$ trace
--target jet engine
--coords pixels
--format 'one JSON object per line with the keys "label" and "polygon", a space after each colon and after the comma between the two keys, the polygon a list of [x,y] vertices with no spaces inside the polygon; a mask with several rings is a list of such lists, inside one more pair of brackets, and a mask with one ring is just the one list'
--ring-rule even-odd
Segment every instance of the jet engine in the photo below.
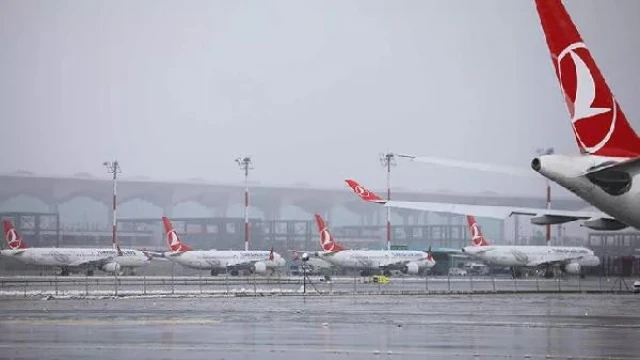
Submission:
{"label": "jet engine", "polygon": [[567,273],[576,275],[580,274],[581,267],[580,264],[573,262],[575,263],[571,263],[567,264],[564,268],[564,271]]}
{"label": "jet engine", "polygon": [[101,267],[101,270],[107,272],[115,273],[119,271],[121,267],[119,266],[121,265],[115,262],[111,262],[106,264]]}
{"label": "jet engine", "polygon": [[584,221],[582,225],[588,228],[595,230],[609,230],[611,231],[620,230],[625,228],[629,226],[618,221],[613,219],[599,218],[592,218]]}
{"label": "jet engine", "polygon": [[267,270],[267,267],[265,263],[263,262],[256,262],[253,266],[253,272],[254,272],[261,275],[266,274]]}
{"label": "jet engine", "polygon": [[303,262],[307,262],[309,260],[310,256],[306,251],[304,254],[303,252],[301,259]]}
{"label": "jet engine", "polygon": [[414,262],[411,262],[404,266],[404,268],[400,271],[404,274],[409,274],[414,275],[418,274],[419,270],[419,268],[418,264]]}

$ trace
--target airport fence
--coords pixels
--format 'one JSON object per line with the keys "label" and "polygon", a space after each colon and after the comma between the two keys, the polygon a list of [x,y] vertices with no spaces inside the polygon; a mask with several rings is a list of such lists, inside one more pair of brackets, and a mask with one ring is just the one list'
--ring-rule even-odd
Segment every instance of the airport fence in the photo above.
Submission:
{"label": "airport fence", "polygon": [[393,277],[381,282],[374,277],[334,277],[329,280],[318,277],[287,276],[275,277],[250,276],[246,277],[228,276],[224,275],[215,277],[202,275],[189,276],[77,276],[10,276],[0,277],[0,297],[6,298],[25,297],[103,297],[144,296],[260,296],[283,295],[409,295],[440,294],[494,294],[517,293],[625,293],[632,292],[635,279],[616,277],[570,277],[555,279],[538,278],[514,279],[509,277],[487,276],[471,276],[455,277],[451,276],[409,277]]}

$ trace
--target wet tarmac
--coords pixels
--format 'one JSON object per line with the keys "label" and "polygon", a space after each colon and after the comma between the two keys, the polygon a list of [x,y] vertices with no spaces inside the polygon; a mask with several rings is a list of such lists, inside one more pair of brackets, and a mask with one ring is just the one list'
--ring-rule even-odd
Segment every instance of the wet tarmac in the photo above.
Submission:
{"label": "wet tarmac", "polygon": [[485,294],[481,295],[447,295],[293,296],[178,298],[124,298],[51,300],[13,299],[0,301],[0,359],[181,359],[333,359],[462,359],[466,358],[483,359],[518,358],[545,359],[587,358],[640,359],[640,296],[633,294]]}

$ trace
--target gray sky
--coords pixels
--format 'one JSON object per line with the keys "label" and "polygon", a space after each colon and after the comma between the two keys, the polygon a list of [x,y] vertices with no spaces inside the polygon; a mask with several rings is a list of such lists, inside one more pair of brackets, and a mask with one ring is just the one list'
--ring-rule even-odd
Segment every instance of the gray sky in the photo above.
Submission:
{"label": "gray sky", "polygon": [[[536,148],[544,145],[574,155],[577,151],[533,1],[482,0],[402,1],[16,1],[0,0],[0,114],[2,133],[0,168],[4,173],[19,169],[48,174],[74,174],[82,171],[105,177],[102,161],[118,157],[127,176],[147,176],[160,179],[200,178],[222,182],[238,182],[243,179],[233,159],[246,153],[255,157],[251,178],[264,184],[308,183],[312,185],[341,187],[344,177],[355,177],[371,187],[384,187],[385,175],[377,157],[380,152],[391,151],[527,167]],[[639,129],[640,102],[635,91],[640,81],[639,1],[565,0],[568,9],[631,122]],[[404,162],[394,170],[393,181],[395,186],[416,189],[450,189],[457,192],[495,191],[542,195],[543,178],[517,178]]]}

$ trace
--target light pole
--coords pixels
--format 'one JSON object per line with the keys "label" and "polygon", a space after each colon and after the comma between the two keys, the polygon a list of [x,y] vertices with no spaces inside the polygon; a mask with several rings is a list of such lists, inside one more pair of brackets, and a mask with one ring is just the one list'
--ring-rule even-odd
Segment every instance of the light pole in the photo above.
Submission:
{"label": "light pole", "polygon": [[[384,154],[380,154],[380,161],[382,166],[386,167],[387,173],[387,201],[391,201],[391,167],[396,165],[395,154],[391,153]],[[390,213],[390,207],[386,207],[386,230],[387,250],[390,250],[391,246],[391,236]]]}
{"label": "light pole", "polygon": [[[550,182],[548,178],[544,178],[546,179],[546,206],[548,210],[551,208],[551,197]],[[553,147],[549,148],[540,148],[536,149],[537,156],[550,155],[554,154],[554,148]],[[549,245],[551,234],[550,226],[548,223],[546,226],[546,244]]]}
{"label": "light pole", "polygon": [[249,231],[249,224],[248,211],[249,201],[248,178],[249,170],[253,169],[252,164],[252,159],[248,156],[236,158],[235,160],[238,165],[244,172],[245,199],[244,214],[244,237],[245,251],[248,251]]}
{"label": "light pole", "polygon": [[104,161],[103,164],[107,169],[108,172],[112,174],[113,184],[113,196],[112,219],[112,244],[113,248],[117,251],[118,256],[122,256],[122,252],[117,242],[116,233],[116,220],[117,222],[116,213],[116,205],[117,183],[117,174],[122,172],[119,165],[118,161],[114,160],[113,162]]}

